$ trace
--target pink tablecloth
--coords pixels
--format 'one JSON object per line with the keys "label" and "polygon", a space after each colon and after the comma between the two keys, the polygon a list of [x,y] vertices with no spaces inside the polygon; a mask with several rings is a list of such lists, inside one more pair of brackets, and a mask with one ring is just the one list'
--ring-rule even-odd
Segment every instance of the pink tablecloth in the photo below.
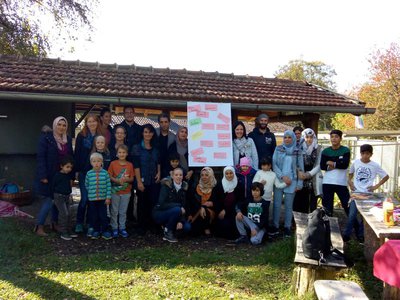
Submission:
{"label": "pink tablecloth", "polygon": [[385,243],[375,252],[373,262],[373,269],[374,276],[378,278],[392,286],[400,288],[400,240],[390,240]]}

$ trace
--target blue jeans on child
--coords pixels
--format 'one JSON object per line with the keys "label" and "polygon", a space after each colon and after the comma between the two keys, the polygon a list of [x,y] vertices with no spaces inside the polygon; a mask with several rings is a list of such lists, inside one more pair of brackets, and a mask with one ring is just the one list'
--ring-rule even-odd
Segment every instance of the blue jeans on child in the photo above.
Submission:
{"label": "blue jeans on child", "polygon": [[176,226],[178,222],[182,222],[183,227],[183,231],[187,233],[191,230],[191,225],[190,223],[186,221],[182,221],[182,216],[181,207],[175,207],[162,211],[154,211],[153,215],[154,221],[158,224],[163,225],[170,231],[174,231],[176,230]]}
{"label": "blue jeans on child", "polygon": [[87,218],[86,222],[89,226],[92,223],[90,219],[90,212],[86,213],[87,212],[88,198],[88,193],[85,184],[86,172],[79,172],[78,178],[79,182],[80,194],[81,198],[78,206],[76,220],[76,224],[84,224],[85,218],[85,214]]}
{"label": "blue jeans on child", "polygon": [[94,231],[95,232],[99,232],[99,233],[108,231],[107,207],[105,203],[105,200],[99,200],[95,201],[89,201],[89,213],[91,217],[91,226],[93,227]]}
{"label": "blue jeans on child", "polygon": [[284,227],[290,229],[291,227],[292,218],[293,210],[293,203],[295,195],[295,193],[288,193],[284,192],[284,189],[279,189],[275,188],[274,190],[274,194],[273,199],[274,197],[273,206],[273,224],[275,228],[279,228],[280,215],[282,202],[284,196]]}
{"label": "blue jeans on child", "polygon": [[250,219],[246,216],[243,216],[243,220],[241,221],[240,221],[236,219],[236,225],[239,232],[241,236],[247,236],[246,228],[257,231],[256,235],[250,238],[250,240],[253,245],[257,245],[261,243],[263,239],[263,237],[265,233],[265,229],[259,229],[257,225]]}
{"label": "blue jeans on child", "polygon": [[357,209],[356,205],[355,200],[351,200],[350,204],[349,205],[349,209],[348,220],[344,233],[345,236],[350,237],[354,228],[356,232],[356,236],[359,238],[364,237],[364,229],[362,220],[358,222],[357,215]]}

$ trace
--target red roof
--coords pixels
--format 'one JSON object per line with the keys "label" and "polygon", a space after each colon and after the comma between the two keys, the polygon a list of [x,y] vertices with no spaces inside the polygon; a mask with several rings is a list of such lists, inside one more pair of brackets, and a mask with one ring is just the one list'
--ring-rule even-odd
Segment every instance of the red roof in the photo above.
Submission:
{"label": "red roof", "polygon": [[64,61],[57,59],[19,58],[2,55],[0,59],[0,92],[14,92],[73,95],[105,97],[139,98],[144,99],[162,99],[182,101],[193,101],[243,103],[247,104],[313,106],[318,111],[318,107],[326,106],[339,108],[364,108],[365,103],[350,98],[343,95],[326,90],[305,82],[249,76],[240,76],[231,74],[211,73],[200,71],[161,69],[150,67],[138,67],[134,65],[127,65],[123,66],[75,61]]}

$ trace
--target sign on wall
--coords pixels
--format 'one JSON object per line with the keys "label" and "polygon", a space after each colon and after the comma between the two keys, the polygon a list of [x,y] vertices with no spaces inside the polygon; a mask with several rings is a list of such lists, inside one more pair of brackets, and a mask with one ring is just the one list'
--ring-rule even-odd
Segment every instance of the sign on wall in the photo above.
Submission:
{"label": "sign on wall", "polygon": [[214,166],[228,166],[233,165],[231,119],[231,103],[214,103],[192,102],[187,103],[188,128],[189,166],[193,167]]}

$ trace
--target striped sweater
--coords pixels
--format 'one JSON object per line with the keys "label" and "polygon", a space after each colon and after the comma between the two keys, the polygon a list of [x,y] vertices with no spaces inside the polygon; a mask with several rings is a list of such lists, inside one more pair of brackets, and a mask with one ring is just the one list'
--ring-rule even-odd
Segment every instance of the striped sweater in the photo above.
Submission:
{"label": "striped sweater", "polygon": [[95,201],[102,200],[111,199],[111,184],[109,175],[107,171],[103,169],[96,171],[92,169],[87,173],[85,181],[85,185],[87,189],[88,193],[88,197],[89,201]]}

